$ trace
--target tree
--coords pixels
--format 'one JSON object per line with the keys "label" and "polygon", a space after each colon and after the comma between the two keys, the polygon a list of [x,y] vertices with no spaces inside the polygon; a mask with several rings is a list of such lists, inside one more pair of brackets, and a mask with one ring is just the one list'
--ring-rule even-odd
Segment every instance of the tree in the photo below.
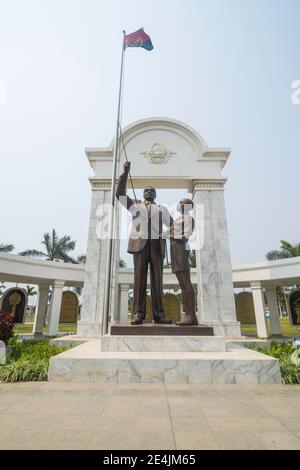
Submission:
{"label": "tree", "polygon": [[13,251],[14,249],[14,245],[10,244],[0,244],[0,252],[4,253],[8,253]]}
{"label": "tree", "polygon": [[34,296],[32,295],[37,295],[37,291],[36,291],[34,286],[31,286],[27,285],[24,290],[27,295],[27,297]]}
{"label": "tree", "polygon": [[272,250],[268,252],[267,251],[266,258],[268,260],[275,260],[287,258],[300,256],[300,243],[294,244],[288,242],[284,240],[280,240],[281,244],[280,250]]}
{"label": "tree", "polygon": [[121,258],[119,260],[119,267],[122,268],[126,268],[127,266],[126,262]]}
{"label": "tree", "polygon": [[77,263],[80,264],[86,264],[86,255],[79,255],[77,258]]}
{"label": "tree", "polygon": [[54,228],[51,233],[45,233],[42,241],[41,242],[44,246],[46,248],[45,252],[39,251],[34,249],[30,250],[26,250],[20,253],[21,256],[44,257],[48,260],[53,261],[60,261],[73,263],[77,265],[77,261],[68,254],[71,251],[75,249],[76,243],[77,242],[73,241],[69,235],[65,235],[61,238],[59,238]]}

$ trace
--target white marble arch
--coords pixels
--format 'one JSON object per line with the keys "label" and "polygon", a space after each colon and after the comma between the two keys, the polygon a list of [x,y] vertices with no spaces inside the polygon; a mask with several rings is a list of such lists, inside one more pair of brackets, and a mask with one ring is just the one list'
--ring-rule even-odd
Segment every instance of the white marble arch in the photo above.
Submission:
{"label": "white marble arch", "polygon": [[[230,149],[209,147],[199,133],[186,124],[169,118],[155,117],[137,121],[122,130],[127,153],[132,165],[132,177],[135,188],[143,188],[147,183],[159,188],[185,188],[193,194],[193,199],[204,215],[204,243],[202,248],[197,251],[197,267],[198,315],[200,322],[214,326],[216,335],[240,336],[240,327],[236,319],[231,266],[223,191],[226,180],[222,174],[222,170],[230,154]],[[90,180],[92,195],[86,269],[84,282],[83,303],[80,322],[78,324],[78,334],[82,336],[100,335],[103,310],[107,241],[99,238],[96,233],[97,225],[99,221],[99,206],[109,202],[114,142],[113,140],[108,148],[86,148],[86,154],[93,172]],[[119,243],[115,241],[112,292],[111,321],[117,320],[119,312],[118,275]],[[200,218],[196,208],[195,215],[195,224],[196,238],[200,240]],[[120,157],[120,170],[124,160],[123,149],[121,144]]]}

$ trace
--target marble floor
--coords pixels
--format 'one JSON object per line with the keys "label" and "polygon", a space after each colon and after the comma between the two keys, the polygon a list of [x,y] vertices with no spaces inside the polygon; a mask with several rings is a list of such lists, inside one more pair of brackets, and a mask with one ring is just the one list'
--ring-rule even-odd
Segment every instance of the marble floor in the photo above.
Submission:
{"label": "marble floor", "polygon": [[165,450],[180,449],[300,449],[300,386],[270,385],[225,385],[138,383],[93,383],[38,382],[34,383],[0,384],[0,449],[161,449]]}

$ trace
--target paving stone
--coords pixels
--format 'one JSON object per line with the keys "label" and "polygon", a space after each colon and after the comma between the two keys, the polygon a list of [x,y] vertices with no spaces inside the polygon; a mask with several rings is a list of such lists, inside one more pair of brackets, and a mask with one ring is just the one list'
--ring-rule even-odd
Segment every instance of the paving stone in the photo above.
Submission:
{"label": "paving stone", "polygon": [[223,432],[215,432],[214,435],[220,446],[221,450],[263,450],[267,448],[256,435],[251,433]]}
{"label": "paving stone", "polygon": [[300,421],[298,412],[300,403],[300,386],[268,385],[223,385],[133,383],[129,384],[67,383],[45,383],[0,384],[0,449],[167,449],[300,449]]}
{"label": "paving stone", "polygon": [[179,450],[219,450],[220,446],[215,437],[211,433],[207,432],[202,432],[194,431],[194,432],[178,430],[179,431],[175,431],[175,436],[176,448]]}

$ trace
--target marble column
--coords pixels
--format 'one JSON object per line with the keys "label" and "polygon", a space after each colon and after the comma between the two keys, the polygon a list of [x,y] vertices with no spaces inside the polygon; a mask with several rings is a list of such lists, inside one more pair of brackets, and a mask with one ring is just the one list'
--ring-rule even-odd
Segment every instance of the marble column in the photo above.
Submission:
{"label": "marble column", "polygon": [[119,294],[119,272],[120,250],[120,235],[119,231],[120,221],[120,205],[118,201],[116,201],[115,212],[114,232],[113,251],[112,268],[111,291],[111,301],[110,303],[111,307],[110,316],[109,316],[111,324],[113,324],[120,321]]}
{"label": "marble column", "polygon": [[33,329],[33,334],[42,334],[43,332],[43,328],[45,324],[46,317],[49,292],[49,285],[39,285],[38,288],[38,295],[36,309],[34,322]]}
{"label": "marble column", "polygon": [[[101,327],[104,304],[104,292],[106,272],[106,259],[108,248],[107,231],[110,201],[110,193],[111,185],[109,181],[96,178],[91,178],[92,198],[91,205],[89,229],[88,235],[87,256],[85,268],[85,273],[83,295],[83,299],[81,311],[81,317],[77,327],[77,335],[82,336],[99,336],[101,332]],[[113,269],[113,283],[117,282],[117,275]],[[114,297],[112,297],[111,305],[114,305]],[[119,243],[113,243],[117,249]],[[115,262],[117,262],[116,256],[114,256]]]}
{"label": "marble column", "polygon": [[224,179],[213,181],[194,181],[193,199],[195,206],[195,225],[196,237],[197,293],[198,316],[200,322],[214,327],[215,335],[240,336],[240,325],[236,318],[231,262],[227,228],[224,194]]}
{"label": "marble column", "polygon": [[277,300],[276,291],[276,287],[269,287],[271,288],[266,288],[266,293],[269,310],[270,314],[271,326],[271,330],[272,334],[277,335],[282,335],[281,330],[280,321],[279,319],[280,315]]}
{"label": "marble column", "polygon": [[120,323],[128,323],[128,293],[130,288],[130,284],[120,284],[119,287],[120,288],[119,299]]}
{"label": "marble column", "polygon": [[54,336],[58,333],[59,321],[61,306],[62,294],[65,281],[55,280],[53,286],[52,284],[52,289],[50,305],[48,322],[47,333],[48,336]]}
{"label": "marble column", "polygon": [[268,335],[265,318],[265,306],[263,292],[261,284],[258,282],[256,283],[252,283],[250,284],[253,296],[254,307],[255,313],[256,322],[257,336],[260,338],[267,338]]}

